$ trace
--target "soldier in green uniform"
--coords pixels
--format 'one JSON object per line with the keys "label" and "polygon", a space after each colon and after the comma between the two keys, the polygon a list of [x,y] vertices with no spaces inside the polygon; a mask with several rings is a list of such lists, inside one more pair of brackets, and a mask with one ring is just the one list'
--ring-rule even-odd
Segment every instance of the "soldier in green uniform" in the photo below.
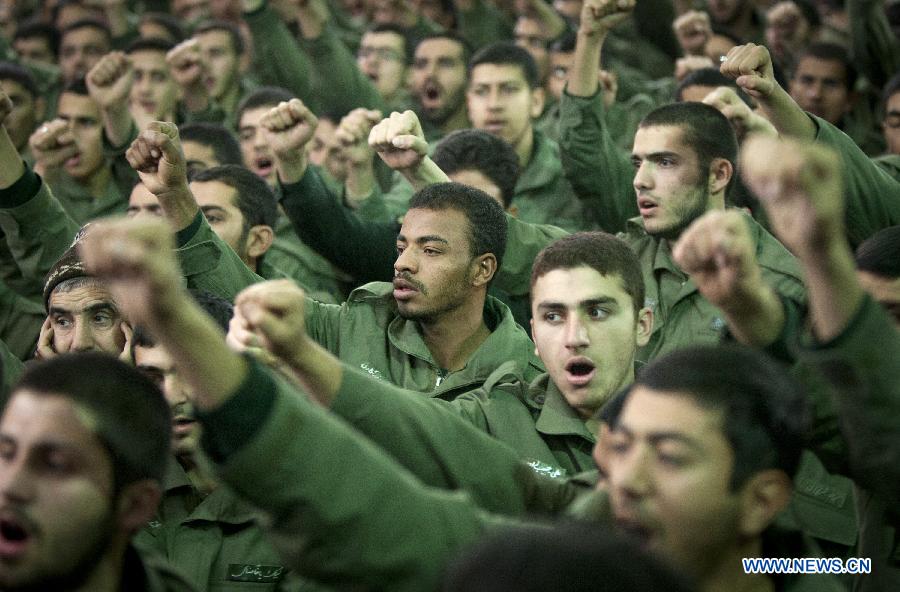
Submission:
{"label": "soldier in green uniform", "polygon": [[[288,386],[229,350],[218,331],[175,288],[159,294],[179,272],[159,228],[119,222],[99,225],[85,252],[92,270],[137,296],[129,307],[174,352],[179,370],[183,368],[205,428],[203,444],[225,480],[279,520],[272,533],[285,556],[305,574],[347,584],[406,590],[433,589],[455,550],[480,538],[485,530],[510,519],[479,509],[467,494],[427,488],[397,465],[396,461]],[[799,460],[804,424],[803,397],[778,366],[750,351],[707,347],[673,355],[671,362],[661,360],[646,369],[625,399],[621,411],[610,415],[613,440],[600,443],[609,487],[590,497],[592,517],[634,535],[704,585],[722,582],[726,590],[745,585],[773,586],[767,575],[743,573],[740,557],[809,555],[801,538],[769,527],[790,498],[790,478]],[[508,500],[513,513],[524,506],[559,512],[575,492],[563,482],[539,477],[526,466],[507,459],[511,451],[500,443],[479,440],[448,412],[447,421],[463,440],[474,445],[466,450],[471,474],[491,496],[519,488]],[[786,590],[840,590],[829,576],[800,576],[785,577],[779,584]],[[274,346],[287,336],[279,317],[261,313],[250,320]],[[415,432],[417,443],[432,442],[432,457],[443,459],[459,453],[442,449],[425,430]],[[276,475],[259,458],[275,452],[291,461]],[[335,381],[305,380],[304,389],[331,391],[341,387],[340,370]],[[313,344],[296,364],[317,364],[324,352]],[[124,257],[104,246],[125,240],[131,255]],[[321,471],[328,458],[343,465],[344,471]],[[446,475],[457,467],[437,461]],[[396,446],[419,448],[406,438]],[[353,475],[353,487],[344,487],[348,475]],[[760,438],[737,437],[754,433]]]}
{"label": "soldier in green uniform", "polygon": [[152,555],[142,556],[131,543],[132,536],[152,517],[159,502],[169,443],[170,421],[167,405],[158,389],[140,373],[105,354],[87,353],[57,358],[30,367],[14,389],[0,420],[3,462],[0,471],[0,501],[2,560],[0,564],[0,588],[10,591],[76,589],[104,592],[189,592],[195,588]]}

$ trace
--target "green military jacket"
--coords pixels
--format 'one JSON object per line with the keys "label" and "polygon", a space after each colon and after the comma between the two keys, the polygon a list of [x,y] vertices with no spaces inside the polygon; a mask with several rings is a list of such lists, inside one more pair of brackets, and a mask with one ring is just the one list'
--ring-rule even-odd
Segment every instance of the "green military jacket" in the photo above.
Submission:
{"label": "green military jacket", "polygon": [[[506,363],[493,372],[479,388],[460,395],[451,401],[429,400],[410,396],[409,392],[354,370],[345,372],[341,387],[331,406],[333,412],[364,433],[369,423],[384,423],[388,416],[412,418],[406,429],[432,431],[433,425],[444,421],[444,413],[435,411],[436,407],[443,407],[515,450],[525,462],[537,472],[552,477],[571,476],[593,468],[592,451],[596,437],[569,405],[546,373],[529,383],[523,379],[513,363]],[[448,439],[444,446],[457,446],[456,440]],[[403,439],[403,433],[396,433],[398,439]]]}
{"label": "green military jacket", "polygon": [[532,380],[543,371],[543,365],[534,352],[534,345],[522,328],[517,325],[508,308],[492,296],[487,296],[484,307],[484,318],[491,333],[471,357],[463,370],[448,372],[440,368],[427,348],[416,321],[402,318],[398,313],[392,283],[374,282],[355,289],[342,306],[330,305],[308,300],[306,306],[306,329],[310,336],[350,366],[402,387],[445,399],[450,399],[482,385],[491,373],[506,362],[513,362],[528,381]]}
{"label": "green military jacket", "polygon": [[205,497],[201,497],[180,465],[174,459],[170,462],[164,481],[164,494],[155,518],[136,535],[134,541],[137,546],[160,554],[197,589],[212,592],[251,590],[266,592],[312,591],[318,589],[301,581],[297,576],[290,574],[266,538],[260,522],[260,514],[249,505],[236,497],[227,487],[219,486]]}
{"label": "green military jacket", "polygon": [[456,9],[458,23],[457,28],[464,39],[476,50],[486,45],[500,41],[513,40],[513,26],[508,17],[491,2],[484,0],[474,0],[469,10]]}
{"label": "green military jacket", "polygon": [[538,224],[551,224],[572,231],[587,229],[592,226],[586,219],[581,206],[564,174],[560,160],[559,145],[535,129],[533,150],[529,163],[521,170],[515,189],[512,204],[518,207],[517,217],[523,221]]}
{"label": "green military jacket", "polygon": [[[653,329],[649,343],[638,350],[637,360],[646,362],[663,354],[688,345],[717,343],[721,339],[725,325],[722,313],[702,296],[696,286],[672,259],[670,241],[650,236],[644,230],[640,217],[628,221],[628,230],[620,235],[638,256],[645,282],[645,306],[651,308],[654,314]],[[777,240],[750,217],[744,214],[756,246],[756,259],[762,270],[763,280],[780,294],[797,303],[805,303],[805,292],[799,266],[793,256]]]}
{"label": "green military jacket", "polygon": [[[437,589],[446,565],[460,549],[475,542],[493,527],[517,525],[526,510],[559,517],[585,492],[586,482],[552,479],[535,473],[507,446],[476,430],[447,409],[442,409],[447,421],[434,424],[436,434],[428,430],[407,431],[385,437],[384,448],[369,440],[254,364],[240,389],[219,409],[200,416],[205,428],[203,443],[224,481],[262,510],[277,518],[271,529],[272,539],[287,561],[305,576],[343,586],[416,592]],[[842,590],[830,577],[806,576],[780,589],[795,592]],[[405,455],[431,459],[431,467],[414,477],[396,461]],[[605,521],[604,505],[595,493],[579,506],[593,511],[584,517]],[[291,459],[278,472],[260,458]],[[450,433],[461,445],[444,447]],[[431,488],[425,484],[446,486],[459,491]],[[492,511],[491,505],[505,509],[505,515]],[[321,470],[324,463],[342,470]]]}
{"label": "green military jacket", "polygon": [[124,559],[121,592],[193,592],[203,588],[195,588],[165,562],[151,553],[143,554],[132,545],[127,548]]}
{"label": "green military jacket", "polygon": [[127,208],[129,194],[137,179],[136,173],[124,161],[108,163],[114,174],[101,194],[94,195],[84,186],[78,183],[62,169],[54,169],[47,172],[45,181],[66,211],[80,226],[92,220],[117,214],[124,214]]}
{"label": "green military jacket", "polygon": [[24,360],[30,357],[45,317],[42,296],[44,282],[50,269],[71,244],[79,227],[68,215],[40,177],[27,169],[22,177],[8,188],[0,191],[0,227],[4,239],[0,264],[3,276],[0,286],[0,336],[15,355]]}

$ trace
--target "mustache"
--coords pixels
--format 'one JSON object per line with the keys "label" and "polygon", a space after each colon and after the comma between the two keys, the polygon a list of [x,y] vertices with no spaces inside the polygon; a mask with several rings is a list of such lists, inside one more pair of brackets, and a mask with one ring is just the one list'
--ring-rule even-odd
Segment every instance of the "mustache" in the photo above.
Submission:
{"label": "mustache", "polygon": [[400,272],[394,274],[394,279],[401,279],[413,285],[417,290],[423,294],[428,294],[423,283],[417,281],[410,276],[408,272]]}

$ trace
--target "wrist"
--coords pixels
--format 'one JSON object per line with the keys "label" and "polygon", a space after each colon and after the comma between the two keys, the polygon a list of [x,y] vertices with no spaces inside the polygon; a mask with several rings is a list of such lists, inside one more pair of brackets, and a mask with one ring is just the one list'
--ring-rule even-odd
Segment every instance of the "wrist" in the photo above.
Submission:
{"label": "wrist", "polygon": [[[286,159],[278,157],[276,159],[276,170],[281,182],[286,184],[295,183],[301,180],[305,173],[308,166],[307,158],[304,156],[297,158],[290,158]],[[301,148],[300,151],[305,150]]]}

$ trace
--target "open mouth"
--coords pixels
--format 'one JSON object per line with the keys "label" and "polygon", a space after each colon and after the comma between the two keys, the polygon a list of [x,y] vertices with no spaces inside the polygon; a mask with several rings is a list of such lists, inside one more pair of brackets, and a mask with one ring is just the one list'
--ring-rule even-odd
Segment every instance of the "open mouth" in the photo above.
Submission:
{"label": "open mouth", "polygon": [[268,157],[257,157],[254,162],[255,170],[258,176],[262,176],[263,177],[267,176],[272,172],[274,164],[272,159]]}
{"label": "open mouth", "polygon": [[393,291],[393,296],[398,300],[405,300],[414,296],[419,290],[413,283],[401,278],[395,278],[393,281],[394,290]]}
{"label": "open mouth", "polygon": [[431,83],[426,83],[423,89],[422,98],[423,102],[429,105],[433,105],[439,101],[441,97],[441,89],[437,84]]}
{"label": "open mouth", "polygon": [[639,211],[642,216],[655,212],[658,206],[655,202],[649,199],[645,198],[639,198],[638,203]]}
{"label": "open mouth", "polygon": [[81,158],[80,152],[66,160],[64,166],[68,168],[72,168],[76,167],[80,164]]}
{"label": "open mouth", "polygon": [[568,382],[574,386],[583,386],[588,384],[594,377],[596,373],[596,366],[590,359],[583,357],[570,359],[565,368]]}
{"label": "open mouth", "polygon": [[633,520],[620,520],[616,520],[616,526],[619,531],[627,537],[632,539],[646,549],[651,543],[654,537],[654,531],[648,527]]}
{"label": "open mouth", "polygon": [[20,519],[13,514],[8,514],[0,520],[0,556],[8,558],[22,555],[26,549],[31,537],[30,532]]}

